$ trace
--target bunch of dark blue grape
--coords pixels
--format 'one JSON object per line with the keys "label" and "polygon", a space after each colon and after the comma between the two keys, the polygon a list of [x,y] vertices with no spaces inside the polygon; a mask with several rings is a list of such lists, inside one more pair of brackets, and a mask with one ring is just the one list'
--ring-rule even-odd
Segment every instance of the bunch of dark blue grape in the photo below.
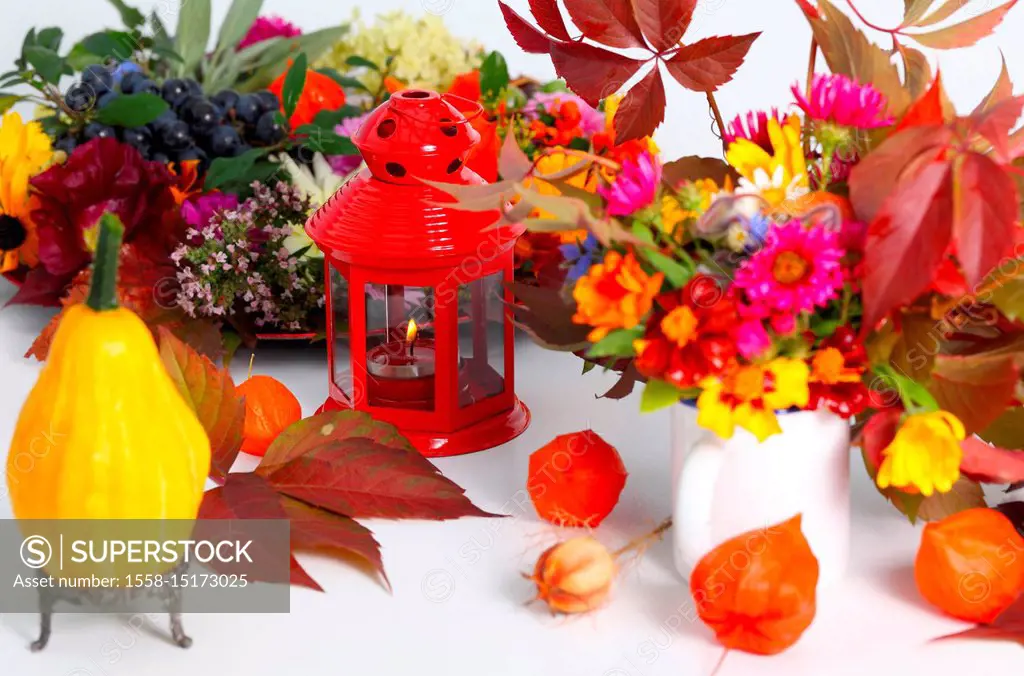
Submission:
{"label": "bunch of dark blue grape", "polygon": [[57,140],[56,147],[70,154],[79,144],[101,137],[115,138],[138,149],[147,159],[164,163],[198,160],[203,173],[214,159],[236,157],[255,147],[271,146],[283,140],[288,130],[278,122],[280,106],[278,98],[268,90],[241,95],[231,90],[222,91],[211,97],[205,95],[197,81],[189,79],[170,79],[160,83],[148,78],[136,64],[125,62],[111,70],[99,65],[87,66],[79,81],[66,92],[65,103],[72,111],[85,114],[105,107],[121,95],[147,93],[161,96],[170,108],[149,124],[131,128],[109,126],[96,121],[89,122],[76,134],[69,133]]}

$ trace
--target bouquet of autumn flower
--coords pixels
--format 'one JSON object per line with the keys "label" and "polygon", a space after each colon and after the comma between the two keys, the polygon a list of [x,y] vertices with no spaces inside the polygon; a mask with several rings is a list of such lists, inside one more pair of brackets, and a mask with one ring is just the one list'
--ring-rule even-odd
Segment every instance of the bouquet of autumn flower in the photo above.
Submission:
{"label": "bouquet of autumn flower", "polygon": [[[873,44],[826,0],[802,4],[832,74],[817,74],[792,88],[792,102],[785,110],[755,111],[725,124],[711,95],[727,161],[690,157],[663,164],[653,151],[617,162],[589,153],[568,171],[544,176],[508,142],[503,150],[504,183],[482,190],[448,190],[468,208],[483,208],[485,193],[503,199],[503,219],[524,221],[535,232],[587,232],[566,245],[562,287],[549,290],[515,285],[518,323],[544,346],[575,352],[624,375],[609,396],[623,397],[644,380],[641,408],[648,411],[689,399],[698,409],[698,423],[727,439],[740,427],[763,440],[780,431],[777,413],[792,410],[828,410],[856,424],[868,472],[895,506],[910,516],[932,518],[986,503],[978,482],[1014,484],[1024,481],[1024,406],[1020,367],[1024,357],[1020,280],[1024,277],[1019,184],[1024,133],[1014,130],[1024,108],[1024,97],[1014,97],[1005,71],[988,97],[969,115],[957,117],[927,60],[907,58],[902,78],[888,53]],[[510,19],[509,26],[523,45],[561,54],[565,44]],[[566,180],[594,167],[595,193],[572,188]],[[544,195],[533,187],[538,180],[556,184],[561,195]],[[580,88],[599,89],[599,83],[580,79]],[[635,133],[637,120],[627,116],[628,131]]]}

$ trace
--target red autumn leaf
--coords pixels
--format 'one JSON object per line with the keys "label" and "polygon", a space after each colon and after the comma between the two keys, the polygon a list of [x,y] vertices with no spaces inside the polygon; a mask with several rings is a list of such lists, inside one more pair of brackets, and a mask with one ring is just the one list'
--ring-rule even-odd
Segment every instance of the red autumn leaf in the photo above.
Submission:
{"label": "red autumn leaf", "polygon": [[875,219],[886,200],[899,185],[910,164],[921,160],[938,156],[941,150],[945,149],[954,137],[948,127],[912,127],[892,135],[876,149],[861,160],[852,170],[850,180],[850,198],[859,219],[869,223]]}
{"label": "red autumn leaf", "polygon": [[[985,37],[991,34],[1003,20],[1008,12],[1015,6],[1018,0],[1011,0],[1006,4],[951,26],[927,33],[907,34],[919,43],[927,47],[938,49],[954,49],[972,46]],[[963,0],[947,0],[947,5],[955,4],[954,10],[964,5]]]}
{"label": "red autumn leaf", "polygon": [[965,155],[961,163],[954,163],[954,182],[959,196],[954,200],[956,208],[951,211],[953,231],[957,247],[957,256],[968,284],[976,286],[1006,257],[1014,258],[1014,234],[1018,213],[1018,193],[1015,183],[1006,171],[987,156],[972,152]]}
{"label": "red autumn leaf", "polygon": [[950,217],[953,207],[953,195],[949,162],[936,160],[929,163],[912,178],[903,181],[889,197],[869,227],[865,258],[864,301],[864,328],[869,331],[892,310],[917,298],[928,286],[950,242],[952,231]]}
{"label": "red autumn leaf", "polygon": [[893,440],[898,429],[903,411],[895,408],[889,408],[879,411],[871,416],[861,432],[858,442],[861,447],[866,466],[871,477],[876,475],[883,459],[882,452]]}
{"label": "red autumn leaf", "polygon": [[[262,477],[254,473],[236,473],[230,475],[225,484],[206,493],[200,508],[199,519],[275,520],[286,519],[290,521],[290,539],[292,551],[318,552],[344,557],[354,556],[365,561],[375,574],[379,574],[386,587],[387,581],[378,544],[370,531],[350,518],[307,505],[281,495]],[[323,591],[292,555],[290,563],[292,584],[308,587]]]}
{"label": "red autumn leaf", "polygon": [[582,43],[551,43],[550,54],[557,74],[564,79],[569,87],[589,104],[596,107],[601,100],[614,94],[626,84],[629,79],[635,75],[644,62]]}
{"label": "red autumn leaf", "polygon": [[930,390],[943,410],[953,413],[964,425],[969,436],[983,430],[1000,417],[1012,401],[1019,374],[1012,355],[994,356],[979,355],[963,356],[940,355],[935,356]]}
{"label": "red autumn leaf", "polygon": [[623,142],[651,135],[663,120],[666,101],[664,86],[659,68],[656,63],[649,73],[626,94],[619,106],[614,117],[614,125],[617,140]]}
{"label": "red autumn leaf", "polygon": [[344,411],[318,415],[291,425],[268,449],[264,463],[256,470],[279,492],[315,506],[352,517],[407,518],[442,520],[471,516],[493,516],[472,504],[461,488],[446,478],[389,425],[374,421],[366,414]]}
{"label": "red autumn leaf", "polygon": [[943,106],[943,96],[941,76],[941,72],[937,72],[932,85],[926,93],[912,105],[897,126],[895,131],[898,132],[910,127],[919,126],[942,126],[945,122]]}
{"label": "red autumn leaf", "polygon": [[556,0],[529,0],[529,5],[531,12],[539,27],[557,39],[567,41],[571,39],[567,30]]}
{"label": "red autumn leaf", "polygon": [[1008,163],[1015,159],[1016,153],[1012,151],[1010,134],[1016,126],[1024,108],[1024,97],[1011,97],[993,105],[985,111],[969,118],[974,131],[990,143],[994,151],[994,157],[1001,163]]}
{"label": "red autumn leaf", "polygon": [[678,44],[682,39],[691,22],[698,0],[632,0],[637,21],[648,41],[657,51],[662,52]]}
{"label": "red autumn leaf", "polygon": [[634,13],[631,0],[564,0],[565,7],[573,21],[586,37],[598,43],[617,48],[646,47],[643,36]]}
{"label": "red autumn leaf", "polygon": [[[801,514],[788,521],[740,535],[716,547],[697,564],[691,576],[690,587],[698,615],[715,633],[717,640],[726,648],[767,655],[780,653],[795,644],[813,621],[816,613],[816,591],[819,575],[818,562],[801,530]],[[743,565],[735,564],[742,558]]]}
{"label": "red autumn leaf", "polygon": [[531,25],[503,2],[499,1],[499,8],[507,26],[517,45],[527,53],[542,54],[547,54],[553,41],[549,37]]}
{"label": "red autumn leaf", "polygon": [[1013,96],[1013,84],[1008,71],[1005,55],[1001,53],[1002,64],[1000,74],[990,93],[982,100],[972,113],[974,117],[990,109],[996,104],[1001,102]]}
{"label": "red autumn leaf", "polygon": [[981,439],[976,437],[969,437],[960,443],[964,453],[961,465],[961,471],[966,475],[976,480],[986,483],[1011,484],[1024,481],[1024,450],[1010,450],[992,446]]}
{"label": "red autumn leaf", "polygon": [[238,394],[228,371],[217,367],[207,358],[199,354],[171,333],[167,328],[158,328],[160,354],[164,365],[185,401],[195,412],[210,439],[212,455],[210,477],[219,483],[224,481],[241,448],[245,410],[244,401]]}
{"label": "red autumn leaf", "polygon": [[682,46],[679,51],[665,64],[669,72],[682,86],[695,91],[714,91],[731,80],[743,62],[753,43],[759,36],[760,32],[738,36],[719,36],[706,38],[692,44]]}
{"label": "red autumn leaf", "polygon": [[810,20],[817,20],[821,18],[816,7],[813,6],[809,0],[796,0],[797,4],[805,15]]}

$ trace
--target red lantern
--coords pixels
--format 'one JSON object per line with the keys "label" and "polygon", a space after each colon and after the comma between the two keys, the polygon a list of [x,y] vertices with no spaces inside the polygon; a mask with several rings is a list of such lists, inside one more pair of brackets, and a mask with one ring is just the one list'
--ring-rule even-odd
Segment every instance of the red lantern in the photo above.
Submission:
{"label": "red lantern", "polygon": [[327,258],[330,396],[323,410],[354,408],[396,425],[425,456],[445,456],[471,452],[499,445],[521,434],[529,424],[529,411],[514,395],[514,329],[509,316],[510,295],[505,286],[513,276],[513,245],[523,229],[508,224],[489,229],[498,214],[458,211],[442,205],[452,197],[420,180],[466,185],[486,183],[463,164],[480,137],[469,123],[483,108],[460,97],[419,90],[399,91],[370,115],[353,139],[369,168],[350,180],[311,217],[306,229]]}

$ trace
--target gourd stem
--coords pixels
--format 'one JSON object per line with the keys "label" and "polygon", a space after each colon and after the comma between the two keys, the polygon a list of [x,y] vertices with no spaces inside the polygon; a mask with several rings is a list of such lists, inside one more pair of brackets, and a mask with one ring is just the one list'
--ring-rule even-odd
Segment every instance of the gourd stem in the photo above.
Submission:
{"label": "gourd stem", "polygon": [[101,216],[98,226],[99,232],[87,304],[90,308],[98,312],[116,309],[119,305],[117,298],[117,280],[120,252],[124,234],[124,225],[115,214],[106,213]]}

